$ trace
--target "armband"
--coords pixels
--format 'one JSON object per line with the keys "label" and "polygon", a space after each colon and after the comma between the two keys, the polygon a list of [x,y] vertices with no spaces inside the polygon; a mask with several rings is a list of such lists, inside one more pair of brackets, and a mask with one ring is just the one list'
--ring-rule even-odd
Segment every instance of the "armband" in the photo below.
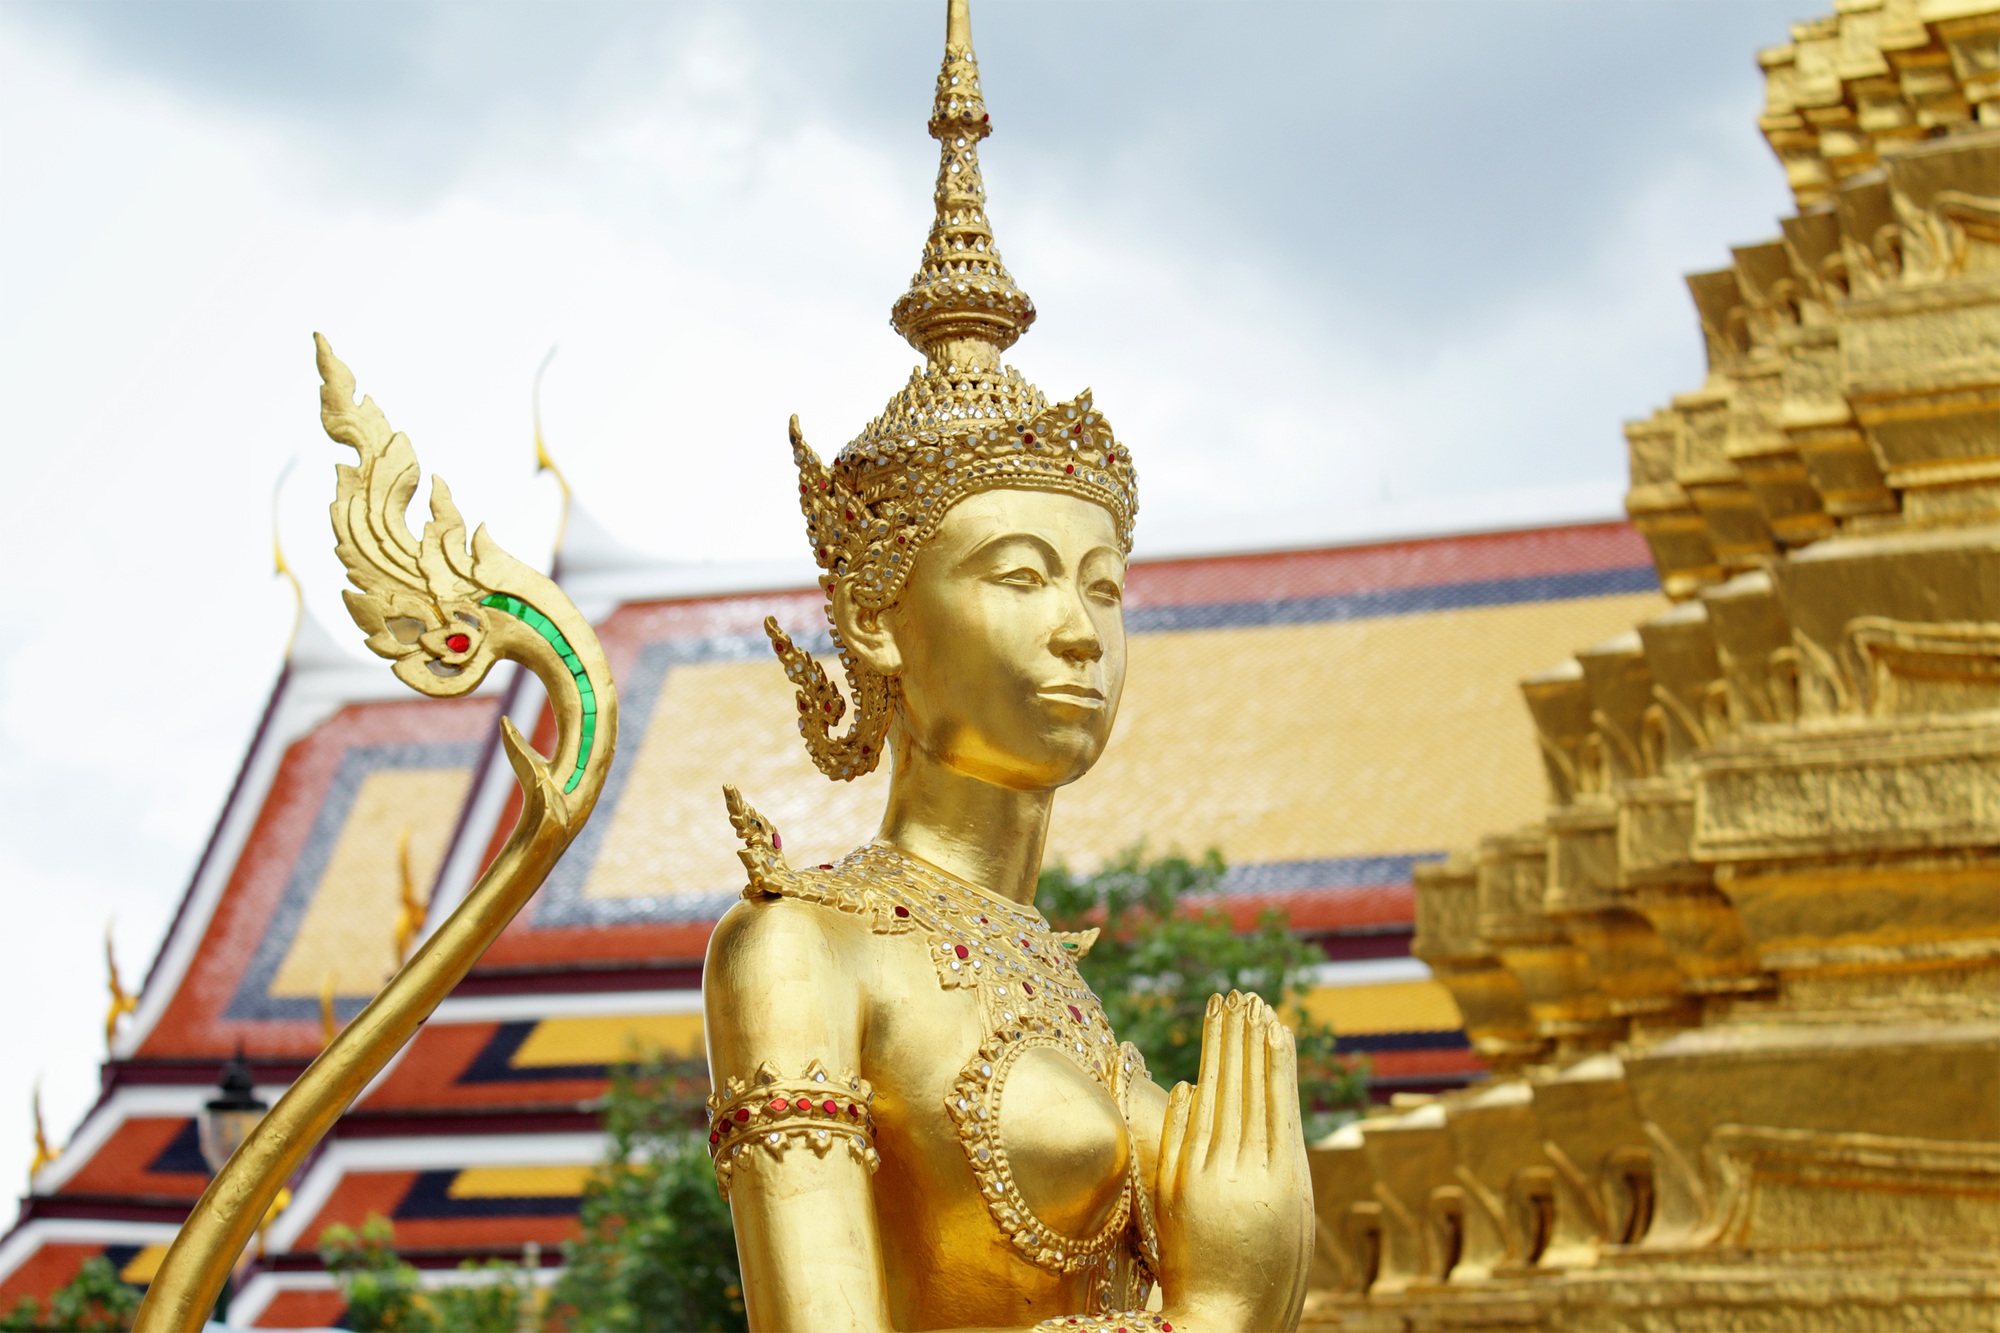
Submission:
{"label": "armband", "polygon": [[815,1059],[800,1078],[781,1078],[769,1062],[760,1065],[752,1079],[729,1078],[723,1090],[708,1097],[709,1147],[721,1196],[728,1199],[732,1175],[746,1154],[762,1153],[779,1160],[790,1148],[804,1148],[823,1158],[838,1143],[872,1172],[881,1161],[874,1147],[871,1083],[855,1075],[833,1076]]}
{"label": "armband", "polygon": [[1162,1314],[1140,1311],[1117,1313],[1052,1317],[1035,1325],[1032,1333],[1172,1333],[1176,1326]]}

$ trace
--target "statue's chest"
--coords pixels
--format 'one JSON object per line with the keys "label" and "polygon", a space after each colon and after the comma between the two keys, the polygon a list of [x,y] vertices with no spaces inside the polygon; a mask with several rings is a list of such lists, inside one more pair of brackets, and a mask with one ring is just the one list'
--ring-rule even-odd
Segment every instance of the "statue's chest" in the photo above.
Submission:
{"label": "statue's chest", "polygon": [[885,858],[872,875],[878,913],[915,936],[911,943],[926,951],[939,988],[974,1002],[980,1039],[964,1059],[944,1098],[946,1112],[994,1220],[1034,1263],[1068,1273],[1104,1265],[1128,1226],[1133,1194],[1132,1149],[1122,1107],[1124,1092],[1140,1069],[1136,1050],[1118,1043],[1096,997],[1077,970],[1076,959],[1094,937],[1053,932],[1038,913],[996,901],[896,858]]}
{"label": "statue's chest", "polygon": [[[1034,910],[983,893],[881,846],[867,846],[834,863],[799,873],[784,863],[775,829],[732,795],[732,819],[746,844],[741,856],[751,877],[746,896],[779,895],[808,901],[867,920],[872,931],[923,953],[942,996],[911,976],[911,1018],[937,1000],[968,1002],[975,1013],[956,1041],[937,1037],[958,1050],[929,1049],[876,1072],[886,1086],[946,1085],[942,1110],[992,1218],[1024,1258],[1051,1271],[1089,1274],[1093,1303],[1107,1300],[1127,1235],[1140,1265],[1157,1272],[1158,1252],[1148,1193],[1140,1183],[1125,1111],[1126,1094],[1145,1072],[1136,1048],[1118,1042],[1076,964],[1097,933],[1055,933]],[[901,1108],[904,1131],[923,1134],[918,1097]],[[880,1026],[922,1036],[921,1028],[888,1016]],[[941,1066],[947,1075],[932,1083],[922,1071]]]}

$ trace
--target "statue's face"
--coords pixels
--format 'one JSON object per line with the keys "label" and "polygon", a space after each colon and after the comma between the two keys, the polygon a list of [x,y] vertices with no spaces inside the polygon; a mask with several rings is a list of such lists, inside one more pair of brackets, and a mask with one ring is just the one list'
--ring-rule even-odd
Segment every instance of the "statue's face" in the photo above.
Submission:
{"label": "statue's face", "polygon": [[972,495],[953,506],[923,550],[896,604],[881,614],[902,658],[900,714],[906,741],[967,776],[1018,790],[1050,789],[1076,780],[1097,760],[1110,734],[1127,666],[1122,606],[1125,565],[1111,514],[1095,503],[1066,494],[1002,489]]}

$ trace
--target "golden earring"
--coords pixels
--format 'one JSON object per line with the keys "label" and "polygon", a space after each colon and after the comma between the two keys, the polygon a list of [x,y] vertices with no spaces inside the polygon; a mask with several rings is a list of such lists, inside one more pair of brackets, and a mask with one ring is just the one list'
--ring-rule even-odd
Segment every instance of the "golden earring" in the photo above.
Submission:
{"label": "golden earring", "polygon": [[896,678],[883,676],[859,662],[840,641],[837,630],[834,635],[857,714],[845,735],[834,734],[849,705],[818,662],[781,630],[774,617],[767,617],[763,626],[796,689],[799,730],[815,765],[829,778],[846,781],[871,772],[878,764],[893,711]]}

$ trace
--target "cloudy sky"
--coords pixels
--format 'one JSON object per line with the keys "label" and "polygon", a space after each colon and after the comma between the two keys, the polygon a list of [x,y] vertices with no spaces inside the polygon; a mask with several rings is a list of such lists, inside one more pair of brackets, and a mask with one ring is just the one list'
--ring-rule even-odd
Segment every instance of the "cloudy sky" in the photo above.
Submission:
{"label": "cloudy sky", "polygon": [[[8,629],[0,648],[0,886],[11,927],[0,938],[0,1185],[18,1189],[28,1160],[28,1090],[39,1076],[58,1138],[89,1104],[102,1045],[102,934],[110,921],[128,981],[143,974],[279,666],[293,605],[268,560],[274,482],[296,460],[275,512],[315,614],[343,629],[324,510],[339,449],[319,434],[309,332],[321,329],[473,516],[525,559],[546,558],[559,499],[531,469],[529,383],[552,345],[543,409],[550,444],[587,506],[629,543],[680,560],[785,557],[797,543],[783,422],[795,410],[822,451],[839,445],[900,385],[914,359],[885,323],[921,249],[936,158],[923,129],[941,40],[942,3],[450,3],[0,2],[0,402],[6,412],[0,541]],[[1624,477],[1619,423],[1700,380],[1699,343],[1679,274],[1727,262],[1727,246],[1771,235],[1788,198],[1754,123],[1761,90],[1753,53],[1823,6],[1803,0],[1496,0],[1281,4],[981,0],[973,19],[995,134],[982,155],[1000,246],[1042,318],[1011,358],[1052,396],[1091,386],[1143,470],[1142,546],[1161,552],[1275,533],[1294,540],[1611,512]]]}

